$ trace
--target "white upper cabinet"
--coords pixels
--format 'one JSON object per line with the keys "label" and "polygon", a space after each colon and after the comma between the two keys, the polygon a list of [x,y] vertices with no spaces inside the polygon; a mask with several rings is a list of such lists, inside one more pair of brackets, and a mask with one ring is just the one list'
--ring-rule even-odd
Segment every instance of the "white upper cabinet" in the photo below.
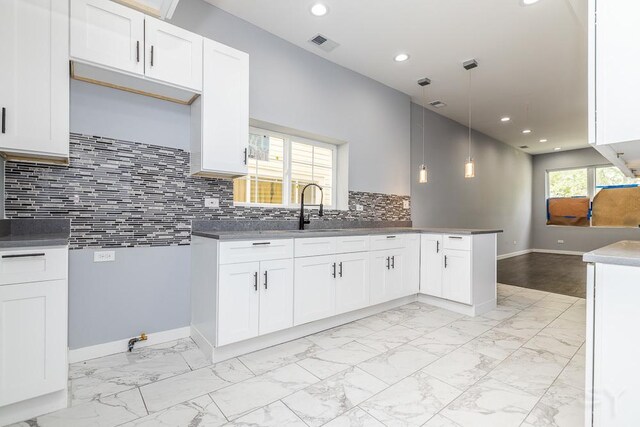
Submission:
{"label": "white upper cabinet", "polygon": [[68,2],[58,0],[1,0],[0,5],[0,50],[2,57],[0,65],[0,151],[8,158],[33,158],[47,162],[67,162],[69,151],[69,92],[68,71],[69,49],[68,45],[69,33]]}
{"label": "white upper cabinet", "polygon": [[205,38],[203,53],[203,95],[192,104],[191,118],[192,122],[191,131],[191,173],[195,175],[236,177],[247,175],[247,152],[249,129],[249,56],[245,53]]}
{"label": "white upper cabinet", "polygon": [[144,75],[144,69],[145,15],[139,12],[111,1],[97,0],[71,0],[70,53],[72,57],[117,70],[139,75]]}
{"label": "white upper cabinet", "polygon": [[198,91],[202,91],[202,82],[203,38],[199,35],[190,32],[152,17],[145,17],[145,64],[146,76],[162,82],[166,82]]}
{"label": "white upper cabinet", "polygon": [[640,27],[637,20],[640,15],[640,2],[627,0],[589,0],[589,141],[598,145],[603,145],[640,140],[640,105],[635,101],[640,95],[640,80],[637,75],[640,64]]}

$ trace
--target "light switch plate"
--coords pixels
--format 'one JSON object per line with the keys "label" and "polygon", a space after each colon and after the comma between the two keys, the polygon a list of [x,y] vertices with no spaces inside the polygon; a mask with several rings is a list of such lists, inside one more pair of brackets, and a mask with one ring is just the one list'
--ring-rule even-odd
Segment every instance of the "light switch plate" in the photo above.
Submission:
{"label": "light switch plate", "polygon": [[205,198],[204,205],[209,208],[219,208],[219,198]]}
{"label": "light switch plate", "polygon": [[410,208],[410,204],[409,200],[403,200],[403,207],[404,209],[408,209]]}
{"label": "light switch plate", "polygon": [[557,243],[560,244],[564,244],[564,240],[558,240]]}
{"label": "light switch plate", "polygon": [[115,261],[115,251],[95,251],[94,254],[94,262],[110,262]]}

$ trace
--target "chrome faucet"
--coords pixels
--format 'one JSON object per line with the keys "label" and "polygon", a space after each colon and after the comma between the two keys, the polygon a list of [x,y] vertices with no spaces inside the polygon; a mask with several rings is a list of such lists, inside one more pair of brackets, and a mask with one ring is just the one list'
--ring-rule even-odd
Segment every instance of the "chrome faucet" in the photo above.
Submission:
{"label": "chrome faucet", "polygon": [[323,196],[323,189],[318,185],[314,183],[310,183],[305,186],[302,190],[301,195],[301,200],[299,222],[299,230],[304,230],[305,224],[310,224],[310,219],[305,219],[304,212],[304,198],[305,190],[310,186],[314,186],[318,188],[321,192],[321,199],[319,205],[308,205],[311,206],[319,206],[318,216],[322,217],[324,213],[323,210],[323,202],[322,204]]}

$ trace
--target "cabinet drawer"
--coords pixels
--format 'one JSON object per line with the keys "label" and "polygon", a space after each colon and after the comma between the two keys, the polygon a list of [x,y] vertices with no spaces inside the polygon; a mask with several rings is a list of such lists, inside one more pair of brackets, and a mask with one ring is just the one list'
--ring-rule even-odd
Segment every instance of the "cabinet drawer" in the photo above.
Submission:
{"label": "cabinet drawer", "polygon": [[337,237],[317,237],[315,238],[307,238],[295,239],[295,257],[302,257],[324,255],[335,254],[336,252]]}
{"label": "cabinet drawer", "polygon": [[375,235],[371,236],[370,241],[370,246],[371,250],[382,250],[403,248],[404,244],[403,235],[395,235]]}
{"label": "cabinet drawer", "polygon": [[53,280],[63,279],[67,279],[68,263],[68,249],[66,246],[55,248],[35,248],[12,250],[4,250],[0,251],[0,285],[4,285]]}
{"label": "cabinet drawer", "polygon": [[453,235],[444,235],[444,239],[443,244],[445,249],[462,250],[471,250],[471,236]]}
{"label": "cabinet drawer", "polygon": [[367,235],[362,235],[358,236],[351,236],[337,237],[336,249],[336,253],[363,252],[369,250],[370,242],[370,237]]}
{"label": "cabinet drawer", "polygon": [[249,262],[274,259],[293,258],[293,239],[276,239],[274,240],[259,240],[222,242],[220,245],[220,264],[229,264],[243,262]]}

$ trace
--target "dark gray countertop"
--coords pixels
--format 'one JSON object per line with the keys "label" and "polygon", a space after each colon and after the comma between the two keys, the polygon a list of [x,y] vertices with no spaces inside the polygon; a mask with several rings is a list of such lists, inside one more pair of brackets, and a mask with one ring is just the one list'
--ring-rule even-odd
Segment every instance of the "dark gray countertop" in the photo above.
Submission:
{"label": "dark gray countertop", "polygon": [[584,262],[599,263],[634,266],[640,266],[640,241],[631,241],[625,240],[609,245],[584,254],[583,259]]}
{"label": "dark gray countertop", "polygon": [[70,219],[0,219],[0,249],[12,249],[24,247],[55,246],[67,245],[70,232]]}
{"label": "dark gray countertop", "polygon": [[394,234],[420,233],[431,234],[453,234],[466,235],[489,234],[499,233],[503,230],[491,229],[465,229],[443,228],[423,228],[401,227],[381,227],[363,228],[326,229],[298,230],[257,230],[253,231],[247,230],[232,231],[220,230],[193,230],[191,235],[212,238],[220,240],[239,240],[262,239],[285,239],[292,238],[325,237],[357,235]]}

